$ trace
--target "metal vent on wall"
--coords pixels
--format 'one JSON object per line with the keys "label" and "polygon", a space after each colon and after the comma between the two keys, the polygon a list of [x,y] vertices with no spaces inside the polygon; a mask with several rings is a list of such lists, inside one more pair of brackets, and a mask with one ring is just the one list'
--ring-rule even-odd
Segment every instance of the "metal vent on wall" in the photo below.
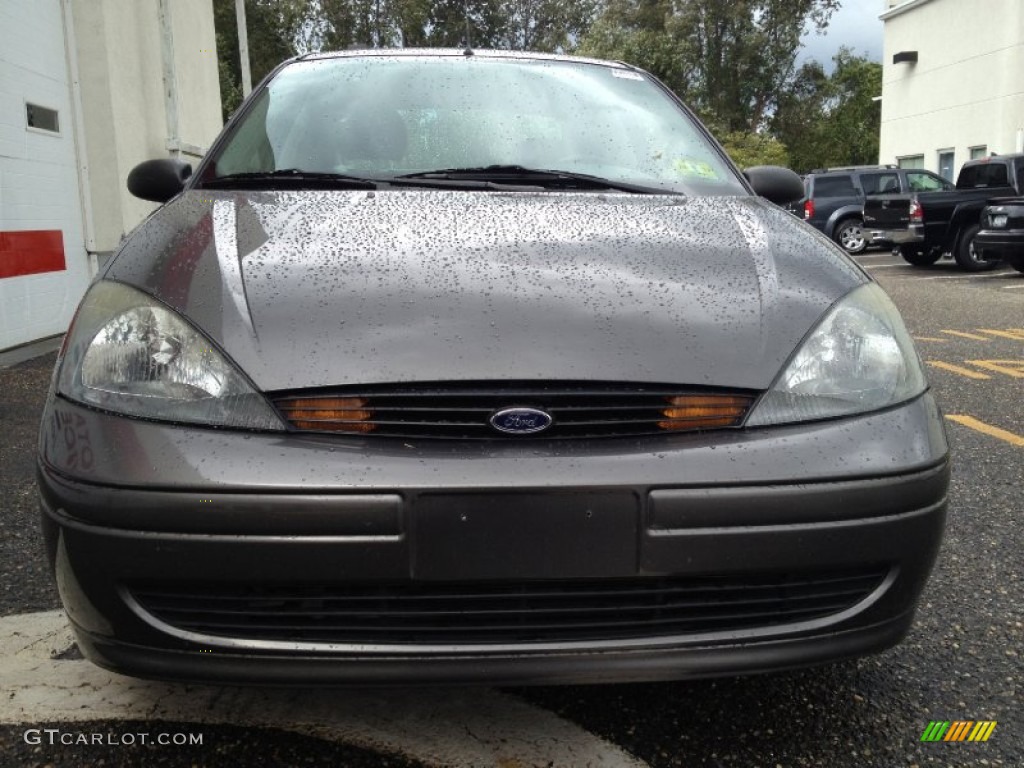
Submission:
{"label": "metal vent on wall", "polygon": [[59,118],[57,110],[30,103],[26,103],[26,123],[27,127],[39,130],[55,133],[59,133]]}

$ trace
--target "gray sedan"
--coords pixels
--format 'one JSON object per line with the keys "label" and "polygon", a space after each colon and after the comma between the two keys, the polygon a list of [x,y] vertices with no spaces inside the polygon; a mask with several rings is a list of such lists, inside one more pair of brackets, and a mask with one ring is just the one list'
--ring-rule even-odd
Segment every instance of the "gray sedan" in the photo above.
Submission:
{"label": "gray sedan", "polygon": [[887,296],[837,246],[776,206],[802,194],[799,178],[778,167],[739,171],[686,107],[650,75],[625,64],[552,56],[464,51],[389,51],[312,55],[282,64],[249,98],[197,169],[166,158],[141,164],[128,179],[134,194],[167,203],[130,235],[84,297],[63,345],[42,425],[38,468],[43,530],[61,596],[85,656],[127,675],[207,681],[304,683],[621,681],[757,672],[866,654],[895,644],[907,631],[942,537],[949,469],[942,420],[903,322]]}

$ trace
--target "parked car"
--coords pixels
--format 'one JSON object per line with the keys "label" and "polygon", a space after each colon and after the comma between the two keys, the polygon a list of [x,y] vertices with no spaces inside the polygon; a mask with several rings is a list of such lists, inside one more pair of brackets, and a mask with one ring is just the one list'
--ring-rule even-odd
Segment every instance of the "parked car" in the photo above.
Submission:
{"label": "parked car", "polygon": [[251,94],[195,171],[174,158],[146,161],[128,179],[135,195],[167,202],[128,237],[84,297],[63,345],[41,427],[38,471],[44,539],[63,603],[86,658],[129,675],[190,680],[306,684],[491,681],[524,683],[663,679],[788,668],[874,652],[896,643],[908,630],[943,534],[949,466],[943,422],[899,312],[870,277],[777,206],[800,196],[799,178],[783,168],[738,170],[684,105],[648,73],[623,64],[558,56],[460,51],[350,52],[305,56],[282,65]]}
{"label": "parked car", "polygon": [[982,211],[980,222],[981,229],[975,239],[975,249],[983,254],[983,258],[1003,260],[1018,271],[1024,273],[1024,196],[1015,198],[998,198],[990,201]]}
{"label": "parked car", "polygon": [[999,265],[999,250],[991,248],[980,250],[976,247],[975,239],[981,229],[980,214],[992,198],[1024,195],[1024,153],[990,157],[966,162],[959,173],[955,190],[942,192],[926,192],[892,196],[869,196],[864,203],[864,219],[869,230],[881,240],[897,243],[900,253],[907,262],[916,266],[932,265],[946,253],[951,253],[961,268],[971,272],[991,269]]}
{"label": "parked car", "polygon": [[[862,253],[869,241],[864,229],[862,209],[866,195],[894,195],[907,192],[952,189],[953,185],[930,171],[915,169],[902,169],[890,165],[816,169],[804,177],[805,195],[787,208],[835,241],[851,254]],[[881,244],[881,239],[876,239],[876,244]]]}

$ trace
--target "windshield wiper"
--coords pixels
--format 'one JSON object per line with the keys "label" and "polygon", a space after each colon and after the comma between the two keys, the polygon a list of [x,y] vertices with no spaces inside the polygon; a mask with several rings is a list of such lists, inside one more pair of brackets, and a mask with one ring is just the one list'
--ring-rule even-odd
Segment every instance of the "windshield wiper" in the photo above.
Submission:
{"label": "windshield wiper", "polygon": [[295,168],[270,171],[235,173],[211,178],[202,182],[201,186],[205,188],[259,187],[265,186],[277,189],[329,188],[364,189],[378,189],[386,180],[369,178],[336,173],[307,171]]}
{"label": "windshield wiper", "polygon": [[408,187],[423,186],[466,190],[481,189],[500,191],[535,191],[540,189],[593,190],[613,190],[644,194],[683,194],[675,191],[562,170],[533,169],[517,165],[493,165],[482,167],[454,168],[412,173],[391,177],[366,177],[330,172],[307,171],[296,168],[237,173],[214,177],[201,182],[200,187],[227,189],[235,187],[285,189],[385,189],[389,187]]}
{"label": "windshield wiper", "polygon": [[644,194],[667,194],[678,195],[683,193],[673,190],[610,179],[598,176],[556,169],[537,169],[516,165],[491,165],[487,166],[442,169],[405,174],[395,178],[406,179],[484,180],[518,182],[550,188],[583,190],[613,190]]}
{"label": "windshield wiper", "polygon": [[385,189],[391,187],[427,187],[458,190],[470,190],[481,189],[499,191],[537,191],[544,188],[538,185],[526,186],[522,184],[501,184],[491,180],[460,178],[432,177],[419,178],[414,175],[407,177],[364,177],[328,172],[312,172],[294,168],[263,172],[250,172],[230,174],[212,178],[202,183],[203,188],[266,187],[277,189],[341,188],[346,189]]}

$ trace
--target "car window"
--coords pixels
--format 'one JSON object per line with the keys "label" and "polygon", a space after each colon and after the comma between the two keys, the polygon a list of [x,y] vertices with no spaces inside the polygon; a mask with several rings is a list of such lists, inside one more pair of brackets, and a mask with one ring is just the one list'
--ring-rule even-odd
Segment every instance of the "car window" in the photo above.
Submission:
{"label": "car window", "polygon": [[668,190],[702,194],[747,194],[738,176],[692,119],[652,80],[638,72],[579,62],[526,59],[491,59],[483,56],[465,57],[343,57],[297,62],[282,70],[263,91],[213,161],[215,176],[289,169],[367,176],[378,178],[443,169],[511,165],[576,172],[664,187]]}
{"label": "car window", "polygon": [[1002,163],[983,163],[978,165],[962,167],[957,183],[957,188],[963,189],[1005,186],[1009,186],[1007,167]]}
{"label": "car window", "polygon": [[864,173],[860,175],[861,186],[865,195],[878,194],[888,194],[900,192],[899,175],[893,171],[892,173]]}
{"label": "car window", "polygon": [[936,191],[945,189],[949,189],[950,185],[942,178],[926,172],[916,171],[911,171],[906,174],[909,187],[911,191],[919,192]]}
{"label": "car window", "polygon": [[815,180],[814,189],[814,193],[816,197],[836,197],[859,196],[857,191],[853,184],[851,176],[847,175],[840,176],[820,177]]}

